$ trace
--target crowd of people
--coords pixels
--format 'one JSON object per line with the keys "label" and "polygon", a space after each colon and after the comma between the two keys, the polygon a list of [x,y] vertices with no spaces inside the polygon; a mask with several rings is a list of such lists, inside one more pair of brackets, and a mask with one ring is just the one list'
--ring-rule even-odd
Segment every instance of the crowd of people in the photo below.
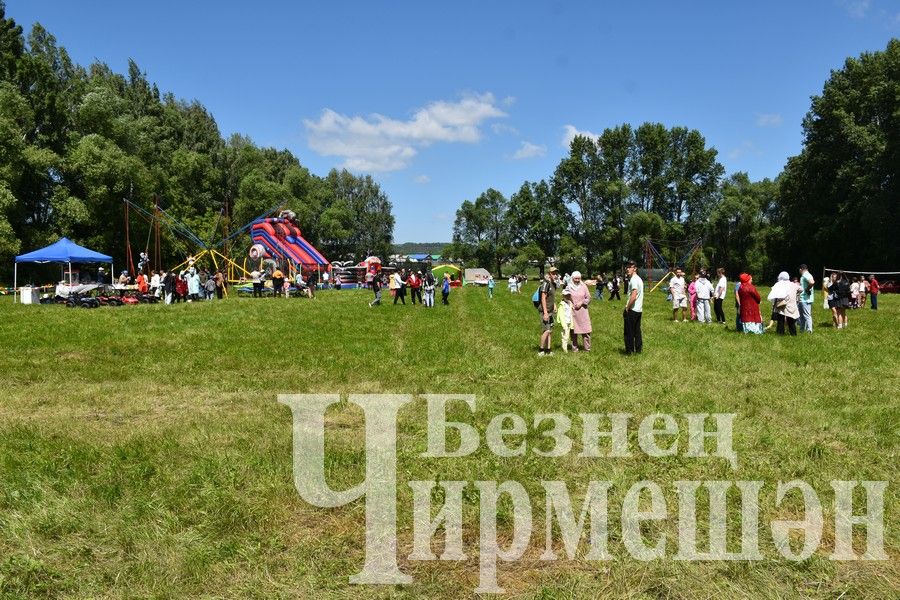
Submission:
{"label": "crowd of people", "polygon": [[[423,275],[422,270],[414,271],[403,268],[391,274],[371,271],[366,274],[365,285],[373,291],[375,297],[368,305],[372,307],[380,305],[382,300],[382,288],[387,287],[395,305],[399,303],[405,305],[408,294],[412,305],[418,304],[429,308],[434,307],[436,289],[439,285],[441,292],[441,300],[443,305],[449,305],[451,289],[452,275],[446,272],[442,276],[439,284],[431,270],[426,270]],[[488,283],[489,293],[493,293],[493,278],[490,276]]]}
{"label": "crowd of people", "polygon": [[[752,274],[742,272],[734,286],[735,331],[751,334],[761,334],[774,327],[778,334],[796,336],[800,332],[813,332],[812,310],[816,281],[804,263],[793,278],[787,271],[780,272],[766,299],[771,303],[771,314],[768,324],[764,325],[761,310],[762,298],[754,283]],[[554,267],[549,269],[534,296],[533,301],[541,316],[541,331],[538,356],[550,356],[553,325],[558,324],[561,329],[561,346],[564,351],[590,351],[591,322],[587,309],[591,296],[577,271],[560,278],[558,270]],[[668,298],[671,302],[673,321],[677,323],[696,322],[726,325],[725,302],[729,293],[729,284],[724,268],[717,268],[713,284],[706,269],[693,274],[688,284],[683,269],[677,268],[668,282]],[[836,329],[848,328],[847,310],[865,306],[868,298],[872,309],[876,310],[880,287],[875,275],[850,277],[842,272],[832,272],[824,284],[824,307],[831,310],[833,324]],[[644,286],[634,262],[629,262],[624,269],[627,283],[623,316],[623,334],[626,354],[641,353],[643,348],[641,320],[643,310]],[[608,279],[601,275],[596,280],[596,298],[602,299],[602,290],[607,289],[618,298],[618,290],[624,281],[615,274]],[[562,300],[556,305],[556,291],[561,288]],[[582,339],[581,347],[577,342],[579,335]]]}
{"label": "crowd of people", "polygon": [[[225,292],[226,280],[225,273],[220,269],[209,271],[203,267],[199,269],[192,265],[186,269],[178,271],[162,269],[150,271],[149,278],[142,270],[138,270],[137,275],[133,278],[127,269],[121,272],[116,283],[122,287],[134,285],[139,293],[154,296],[168,304],[206,300],[222,299]],[[99,283],[104,283],[102,274],[98,274]]]}

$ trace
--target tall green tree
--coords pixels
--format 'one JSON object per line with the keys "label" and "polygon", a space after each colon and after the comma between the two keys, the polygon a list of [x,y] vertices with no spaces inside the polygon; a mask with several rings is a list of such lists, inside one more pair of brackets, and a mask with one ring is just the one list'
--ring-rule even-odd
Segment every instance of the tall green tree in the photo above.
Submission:
{"label": "tall green tree", "polygon": [[502,264],[512,256],[511,232],[507,209],[508,201],[497,189],[490,188],[477,197],[475,201],[465,201],[457,211],[454,226],[453,242],[449,251],[453,255],[466,261],[475,261],[480,266],[494,269],[498,277],[502,277]]}
{"label": "tall green tree", "polygon": [[546,181],[542,180],[536,183],[526,182],[510,197],[506,218],[508,224],[510,240],[514,251],[516,267],[521,273],[530,262],[538,262],[542,277],[545,263],[557,255],[560,240],[566,233],[571,215],[560,197],[556,195]]}
{"label": "tall green tree", "polygon": [[900,40],[892,39],[884,51],[866,53],[846,61],[843,68],[832,72],[820,95],[813,97],[811,108],[803,121],[804,145],[802,152],[789,160],[781,180],[781,221],[784,237],[779,256],[784,264],[804,262],[851,269],[896,269],[900,261],[900,246],[897,242],[897,232],[900,228],[900,72]]}
{"label": "tall green tree", "polygon": [[597,177],[598,151],[596,143],[590,138],[578,135],[570,143],[569,154],[561,160],[553,175],[552,182],[552,193],[561,199],[572,210],[573,218],[572,237],[584,253],[584,261],[592,266],[594,257],[599,253],[599,234],[602,228],[603,209],[598,196],[596,184]]}

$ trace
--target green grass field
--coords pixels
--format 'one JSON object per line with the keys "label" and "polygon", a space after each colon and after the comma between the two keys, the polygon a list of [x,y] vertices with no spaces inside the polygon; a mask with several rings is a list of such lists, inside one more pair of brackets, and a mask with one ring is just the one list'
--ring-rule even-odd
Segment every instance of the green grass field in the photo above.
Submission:
{"label": "green grass field", "polygon": [[[321,292],[315,300],[233,299],[221,302],[167,306],[151,305],[90,310],[0,304],[0,595],[9,598],[269,598],[470,597],[478,582],[478,497],[467,493],[464,511],[467,562],[414,562],[406,560],[411,548],[411,479],[517,480],[531,492],[535,522],[531,550],[521,562],[499,565],[500,581],[511,598],[896,598],[900,587],[900,395],[900,296],[882,295],[880,311],[853,310],[848,331],[834,331],[817,295],[814,336],[744,336],[716,325],[674,324],[662,291],[647,298],[643,323],[644,355],[623,356],[621,303],[593,302],[590,308],[595,332],[592,353],[537,358],[538,316],[530,301],[533,282],[520,296],[509,295],[501,283],[492,302],[482,289],[455,290],[449,307],[367,306],[367,291]],[[529,419],[539,412],[634,414],[712,412],[736,413],[734,446],[740,463],[736,471],[717,458],[579,458],[576,451],[562,458],[497,458],[483,446],[471,457],[425,460],[424,401],[402,410],[399,428],[399,531],[401,566],[416,582],[403,587],[360,587],[347,582],[363,566],[364,502],[333,509],[312,508],[299,498],[292,481],[291,413],[275,396],[287,393],[475,393],[478,413],[452,412],[483,432],[492,416],[511,411]],[[642,478],[662,484],[670,509],[677,507],[671,482],[683,479],[763,480],[760,544],[766,560],[753,562],[676,562],[674,518],[648,528],[648,539],[667,533],[669,558],[642,563],[624,554],[616,523],[625,489]],[[541,479],[565,480],[577,506],[588,480],[611,480],[610,561],[539,561],[544,542]],[[888,561],[829,561],[834,530],[829,480],[888,480],[884,515]],[[822,545],[811,559],[797,563],[779,559],[767,529],[771,519],[797,518],[798,501],[774,508],[774,485],[792,479],[805,479],[819,492],[826,517]],[[361,480],[364,467],[362,410],[346,404],[328,414],[328,471],[331,487],[342,489]],[[861,553],[865,535],[857,527],[856,550]]]}

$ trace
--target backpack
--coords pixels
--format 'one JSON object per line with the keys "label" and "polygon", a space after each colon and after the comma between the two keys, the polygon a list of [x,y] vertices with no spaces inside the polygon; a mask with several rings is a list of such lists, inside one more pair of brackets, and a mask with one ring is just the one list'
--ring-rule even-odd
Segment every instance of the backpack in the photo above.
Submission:
{"label": "backpack", "polygon": [[532,302],[536,309],[541,310],[540,294],[543,284],[543,282],[537,289],[534,293],[532,297]]}

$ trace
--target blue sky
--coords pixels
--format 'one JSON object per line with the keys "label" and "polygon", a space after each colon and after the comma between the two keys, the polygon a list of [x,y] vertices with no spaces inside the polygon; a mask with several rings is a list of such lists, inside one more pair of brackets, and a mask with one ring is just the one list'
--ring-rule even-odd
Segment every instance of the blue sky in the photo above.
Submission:
{"label": "blue sky", "polygon": [[525,181],[549,177],[566,152],[565,141],[570,132],[597,132],[620,123],[654,121],[697,128],[717,150],[727,172],[747,171],[753,179],[776,176],[802,145],[801,120],[832,69],[840,68],[846,57],[884,48],[891,37],[900,35],[900,0],[823,0],[819,2],[498,2],[458,0],[451,2],[252,2],[7,0],[7,14],[27,29],[40,21],[81,65],[99,60],[124,73],[130,56],[163,91],[202,102],[214,115],[224,135],[239,131],[262,145],[288,148],[311,170],[322,175],[335,166],[373,174],[395,205],[395,241],[449,241],[456,207],[492,186],[509,195]]}

